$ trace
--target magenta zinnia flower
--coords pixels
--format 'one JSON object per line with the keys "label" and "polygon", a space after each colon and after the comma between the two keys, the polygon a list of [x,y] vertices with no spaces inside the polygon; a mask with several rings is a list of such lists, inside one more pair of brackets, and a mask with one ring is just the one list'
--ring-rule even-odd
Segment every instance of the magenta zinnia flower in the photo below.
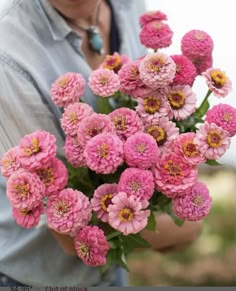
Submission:
{"label": "magenta zinnia flower", "polygon": [[141,27],[142,27],[152,21],[156,20],[160,21],[165,20],[167,20],[167,15],[160,11],[149,11],[147,12],[146,12],[140,16],[139,21]]}
{"label": "magenta zinnia flower", "polygon": [[101,229],[96,226],[86,226],[78,232],[74,239],[75,250],[76,250],[78,256],[82,259],[84,263],[90,266],[101,266],[106,264],[106,256],[110,246],[106,239],[105,235],[102,229]]}
{"label": "magenta zinnia flower", "polygon": [[212,67],[213,62],[213,58],[212,55],[209,56],[205,58],[206,57],[202,58],[204,57],[198,57],[190,59],[191,61],[194,65],[196,69],[197,73],[197,75],[200,75],[208,69]]}
{"label": "magenta zinnia flower", "polygon": [[172,201],[172,206],[173,210],[177,217],[178,217],[183,220],[192,221],[198,221],[206,217],[208,214],[211,208],[212,204],[212,199],[209,193],[208,189],[205,184],[201,182],[197,182],[193,187],[190,193],[186,195],[179,197],[174,198]]}
{"label": "magenta zinnia flower", "polygon": [[84,154],[84,146],[81,145],[77,138],[77,137],[66,136],[65,143],[64,147],[63,148],[65,152],[65,155],[68,161],[73,167],[77,168],[86,166],[86,160]]}
{"label": "magenta zinnia flower", "polygon": [[7,180],[10,176],[10,175],[16,171],[21,168],[21,165],[17,158],[17,155],[18,147],[14,147],[10,149],[2,156],[2,157],[0,161],[0,167],[2,176],[4,176]]}

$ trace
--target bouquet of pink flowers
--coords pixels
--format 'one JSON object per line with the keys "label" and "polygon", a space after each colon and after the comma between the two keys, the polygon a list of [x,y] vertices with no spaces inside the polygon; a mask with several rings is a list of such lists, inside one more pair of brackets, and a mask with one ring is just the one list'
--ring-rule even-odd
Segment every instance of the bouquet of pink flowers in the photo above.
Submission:
{"label": "bouquet of pink flowers", "polygon": [[[80,73],[70,72],[58,77],[51,87],[51,97],[55,104],[63,109],[61,120],[61,126],[66,136],[64,148],[66,160],[60,160],[57,156],[56,137],[47,131],[39,130],[24,136],[17,146],[5,153],[1,160],[1,173],[7,180],[7,196],[12,206],[13,216],[19,225],[26,228],[37,227],[42,215],[46,215],[48,227],[59,233],[73,237],[77,254],[87,265],[107,267],[112,263],[116,263],[127,269],[126,257],[133,249],[149,246],[139,233],[144,229],[155,230],[155,215],[160,211],[167,212],[179,226],[186,221],[195,221],[203,219],[210,211],[212,200],[206,185],[198,179],[198,168],[200,164],[218,165],[217,160],[222,157],[229,147],[231,138],[236,134],[236,109],[226,104],[221,104],[210,107],[208,100],[211,93],[220,99],[228,95],[232,85],[226,74],[220,69],[212,67],[213,40],[205,31],[193,30],[185,34],[181,42],[182,54],[169,56],[160,50],[171,45],[173,32],[164,21],[168,19],[165,14],[159,11],[143,14],[140,18],[141,31],[140,36],[141,43],[153,51],[137,60],[131,60],[126,56],[117,54],[107,55],[101,66],[90,74],[87,85],[98,98],[98,113],[91,106],[83,102],[83,97],[86,81]],[[207,92],[202,104],[197,108],[197,99],[192,87],[197,76],[206,79]]]}

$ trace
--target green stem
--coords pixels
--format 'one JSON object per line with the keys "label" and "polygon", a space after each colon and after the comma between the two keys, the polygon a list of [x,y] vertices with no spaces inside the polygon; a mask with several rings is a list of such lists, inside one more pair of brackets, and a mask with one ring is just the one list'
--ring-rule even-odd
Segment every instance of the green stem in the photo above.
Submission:
{"label": "green stem", "polygon": [[204,109],[207,105],[208,99],[212,92],[211,90],[208,90],[206,96],[205,95],[204,99],[199,107],[196,111],[196,116],[200,118],[206,113]]}
{"label": "green stem", "polygon": [[206,95],[199,108],[201,108],[207,101],[209,96],[211,95],[212,91],[210,90],[209,89]]}
{"label": "green stem", "polygon": [[110,233],[110,234],[106,236],[107,241],[108,241],[115,237],[120,235],[121,233],[117,231],[116,231],[112,233]]}

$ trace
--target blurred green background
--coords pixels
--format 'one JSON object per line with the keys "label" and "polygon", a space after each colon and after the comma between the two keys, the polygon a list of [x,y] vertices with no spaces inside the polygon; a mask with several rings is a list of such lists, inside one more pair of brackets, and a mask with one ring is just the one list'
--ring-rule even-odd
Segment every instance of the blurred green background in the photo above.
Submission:
{"label": "blurred green background", "polygon": [[149,250],[144,252],[132,254],[128,259],[128,263],[130,270],[129,277],[131,286],[236,286],[236,169],[222,166],[216,167],[207,167],[199,170],[199,180],[207,184],[211,195],[213,199],[213,204],[210,212],[203,222],[203,230],[201,234],[193,244],[185,250],[174,254],[162,254]]}

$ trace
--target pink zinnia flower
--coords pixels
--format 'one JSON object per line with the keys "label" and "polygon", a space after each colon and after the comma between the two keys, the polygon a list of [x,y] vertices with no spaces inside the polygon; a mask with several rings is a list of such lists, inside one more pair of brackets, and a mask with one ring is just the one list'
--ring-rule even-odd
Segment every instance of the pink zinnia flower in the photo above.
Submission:
{"label": "pink zinnia flower", "polygon": [[142,132],[138,132],[128,138],[124,144],[124,154],[126,163],[131,167],[135,167],[143,169],[147,169],[150,168],[157,162],[160,152],[156,142],[153,137],[148,134]]}
{"label": "pink zinnia flower", "polygon": [[56,156],[56,143],[55,145],[56,140],[55,136],[45,131],[38,130],[30,134],[24,136],[21,140],[19,144],[17,153],[17,157],[21,165],[25,168],[29,170],[36,170],[41,168],[50,164],[50,160]]}
{"label": "pink zinnia flower", "polygon": [[50,165],[48,167],[42,168],[36,171],[36,173],[45,186],[45,191],[46,195],[49,195],[56,194],[66,186],[68,181],[68,172],[66,167],[62,161],[54,157],[51,161]]}
{"label": "pink zinnia flower", "polygon": [[78,231],[82,228],[87,225],[90,220],[92,216],[92,209],[88,198],[80,191],[68,188],[61,191],[56,195],[51,195],[47,201],[46,212],[48,224],[49,227],[62,234],[67,234],[71,236],[75,236]]}
{"label": "pink zinnia flower", "polygon": [[210,123],[206,122],[205,123],[199,126],[199,128],[196,133],[196,137],[195,137],[194,141],[198,146],[201,153],[208,159],[216,160],[223,156],[223,155],[229,147],[231,142],[229,133],[225,130],[213,123],[209,124]]}
{"label": "pink zinnia flower", "polygon": [[41,215],[44,213],[44,205],[42,201],[40,203],[31,209],[18,209],[14,207],[12,209],[12,214],[17,224],[24,228],[31,228],[36,227],[39,223]]}
{"label": "pink zinnia flower", "polygon": [[83,167],[87,166],[86,165],[86,160],[84,154],[84,148],[78,140],[77,137],[66,136],[65,143],[64,147],[62,148],[64,149],[66,158],[71,165],[76,168]]}
{"label": "pink zinnia flower", "polygon": [[134,195],[129,196],[124,192],[120,192],[112,198],[112,204],[110,204],[108,208],[109,216],[109,224],[115,229],[121,232],[125,235],[138,233],[139,232],[146,227],[147,223],[147,219],[150,215],[150,210],[144,210],[148,205],[148,201],[144,200],[140,201],[137,197],[133,196]]}
{"label": "pink zinnia flower", "polygon": [[50,91],[51,97],[54,103],[59,107],[65,107],[72,103],[76,102],[77,101],[83,96],[85,89],[85,82],[84,78],[81,74],[72,72],[67,72],[52,83],[51,89]]}
{"label": "pink zinnia flower", "polygon": [[155,52],[157,53],[151,53],[147,55],[141,60],[139,68],[141,80],[148,86],[154,90],[156,89],[163,88],[168,85],[172,82],[175,76],[176,68],[175,62],[172,59],[172,58],[165,54],[160,52]]}
{"label": "pink zinnia flower", "polygon": [[160,21],[165,20],[167,20],[167,15],[160,11],[149,11],[147,12],[146,12],[140,16],[139,20],[141,27],[142,27],[152,21],[156,20]]}
{"label": "pink zinnia flower", "polygon": [[173,86],[166,88],[166,95],[173,113],[175,119],[178,120],[183,120],[190,116],[196,109],[196,95],[192,90],[192,88],[188,85],[176,85],[178,86]]}
{"label": "pink zinnia flower", "polygon": [[102,97],[107,97],[111,96],[116,92],[118,91],[120,86],[120,82],[118,76],[114,71],[107,69],[99,68],[99,69],[92,71],[92,72],[89,77],[89,80],[88,84],[94,94],[95,94]]}
{"label": "pink zinnia flower", "polygon": [[213,68],[208,68],[204,73],[203,71],[202,76],[206,78],[206,82],[209,88],[209,90],[211,90],[216,97],[225,97],[230,92],[232,88],[232,84],[231,80],[227,77],[225,73],[219,69]]}
{"label": "pink zinnia flower", "polygon": [[165,195],[170,198],[175,198],[173,197],[185,195],[190,192],[193,186],[196,182],[198,173],[197,168],[190,165],[186,162],[179,156],[173,153],[167,153],[162,155],[161,155],[153,170],[155,185],[156,190],[161,192]]}
{"label": "pink zinnia flower", "polygon": [[135,111],[125,107],[120,108],[116,109],[109,114],[109,116],[114,125],[116,134],[123,140],[125,140],[130,136],[137,132],[142,130],[143,128],[143,124],[141,120]]}
{"label": "pink zinnia flower", "polygon": [[171,57],[174,61],[176,65],[176,73],[173,81],[171,85],[171,86],[180,85],[187,85],[192,86],[194,82],[197,75],[197,72],[195,66],[186,56],[182,55],[172,55]]}
{"label": "pink zinnia flower", "polygon": [[119,53],[115,52],[111,55],[106,55],[106,56],[103,62],[99,67],[100,68],[105,68],[111,70],[113,70],[116,74],[120,70],[123,65],[131,61],[128,56],[124,55],[120,55]]}
{"label": "pink zinnia flower", "polygon": [[229,133],[231,137],[235,135],[236,133],[236,109],[233,107],[227,104],[222,104],[222,103],[212,107],[211,109],[207,111],[205,120],[209,123],[214,123],[225,130]]}
{"label": "pink zinnia flower", "polygon": [[10,149],[2,156],[2,157],[0,161],[0,167],[2,176],[4,176],[7,180],[10,176],[10,175],[16,171],[21,168],[21,165],[18,159],[17,160],[17,155],[18,147],[14,147]]}
{"label": "pink zinnia flower", "polygon": [[103,184],[98,187],[95,191],[91,200],[91,205],[93,209],[96,213],[98,218],[102,221],[104,222],[108,222],[108,209],[107,211],[108,206],[112,203],[112,199],[117,192],[117,184],[113,183],[114,184]]}
{"label": "pink zinnia flower", "polygon": [[134,196],[138,198],[140,200],[149,200],[153,194],[154,188],[154,180],[152,172],[148,170],[145,170],[137,168],[126,168],[122,173],[119,180],[118,185],[118,192],[125,192],[129,198],[129,196]]}
{"label": "pink zinnia flower", "polygon": [[89,168],[97,173],[104,174],[110,174],[115,172],[119,166],[123,164],[123,143],[117,135],[110,133],[102,133],[89,140],[86,145],[84,155],[85,153],[86,163]]}
{"label": "pink zinnia flower", "polygon": [[193,187],[190,193],[186,195],[179,197],[174,198],[172,201],[172,206],[173,210],[177,217],[178,217],[183,220],[192,221],[198,221],[206,217],[210,211],[212,204],[212,199],[210,195],[207,187],[204,183],[200,182],[197,182]]}
{"label": "pink zinnia flower", "polygon": [[7,196],[9,200],[13,207],[21,209],[31,209],[37,205],[38,205],[45,195],[45,186],[38,176],[37,174],[31,173],[24,169],[20,169],[13,173],[9,178],[7,182]]}
{"label": "pink zinnia flower", "polygon": [[106,256],[110,246],[106,239],[104,232],[104,231],[96,226],[86,226],[78,232],[74,239],[75,251],[76,249],[77,254],[83,261],[86,265],[93,266],[101,266],[106,264]]}
{"label": "pink zinnia flower", "polygon": [[62,117],[60,120],[62,129],[63,129],[67,136],[68,135],[74,136],[77,134],[77,130],[82,120],[87,117],[92,115],[94,112],[92,108],[92,107],[85,103],[80,102],[76,102],[76,103],[71,104],[67,107],[62,115]]}
{"label": "pink zinnia flower", "polygon": [[94,113],[94,114],[86,118],[81,122],[77,132],[77,137],[81,145],[85,146],[88,141],[92,138],[101,133],[108,132],[113,132],[114,130],[114,126],[111,120],[108,115],[104,114],[102,114]]}

